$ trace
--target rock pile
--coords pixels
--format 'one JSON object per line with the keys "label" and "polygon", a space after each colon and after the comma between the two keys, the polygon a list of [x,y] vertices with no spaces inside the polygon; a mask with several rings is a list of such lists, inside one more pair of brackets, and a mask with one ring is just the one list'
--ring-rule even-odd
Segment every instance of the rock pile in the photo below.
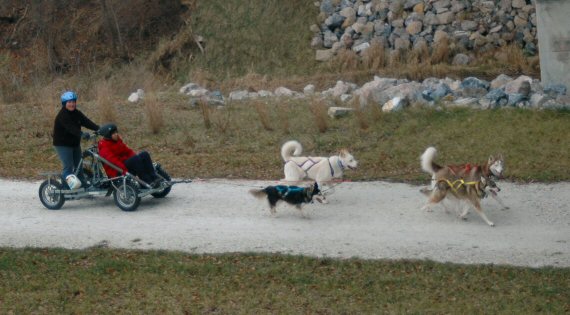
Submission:
{"label": "rock pile", "polygon": [[537,54],[537,24],[534,0],[353,0],[322,0],[314,3],[320,8],[319,20],[321,25],[313,24],[310,29],[315,33],[310,45],[316,50],[316,60],[326,61],[343,49],[350,49],[359,54],[365,51],[374,43],[395,51],[402,49],[413,50],[431,50],[442,41],[446,41],[454,55],[453,62],[460,64],[470,63],[469,53],[491,50],[514,42],[523,48],[528,55]]}
{"label": "rock pile", "polygon": [[[526,76],[512,78],[506,75],[500,75],[490,82],[473,77],[469,77],[461,80],[429,78],[421,82],[411,81],[404,79],[382,78],[377,76],[371,81],[359,86],[353,83],[338,81],[335,86],[320,92],[316,91],[314,85],[310,84],[305,87],[302,92],[293,91],[285,87],[280,87],[273,91],[263,90],[252,92],[245,90],[239,90],[230,92],[226,100],[219,91],[212,92],[192,82],[180,88],[180,92],[190,97],[190,104],[196,104],[199,100],[212,105],[222,105],[228,101],[245,101],[253,99],[277,97],[298,98],[323,98],[343,103],[356,102],[360,107],[373,106],[381,106],[383,111],[389,112],[403,109],[409,106],[422,106],[438,108],[453,107],[468,107],[482,109],[490,109],[512,107],[534,109],[558,109],[565,108],[570,109],[570,98],[567,94],[567,88],[563,85],[549,85],[543,86],[540,81]],[[339,109],[339,113],[346,113],[345,109]]]}

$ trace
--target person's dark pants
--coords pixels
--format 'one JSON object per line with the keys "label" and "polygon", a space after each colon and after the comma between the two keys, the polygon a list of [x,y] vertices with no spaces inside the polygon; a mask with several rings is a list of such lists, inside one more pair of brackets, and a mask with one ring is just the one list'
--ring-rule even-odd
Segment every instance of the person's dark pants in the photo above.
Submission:
{"label": "person's dark pants", "polygon": [[77,173],[77,177],[83,182],[84,181],[82,168],[79,167],[82,155],[81,147],[79,146],[74,147],[64,146],[54,146],[57,154],[63,165],[62,176],[63,182],[66,183],[65,178],[69,175]]}
{"label": "person's dark pants", "polygon": [[147,183],[151,183],[158,178],[155,173],[152,161],[150,156],[148,152],[143,151],[138,154],[126,160],[124,163],[130,173],[134,174]]}

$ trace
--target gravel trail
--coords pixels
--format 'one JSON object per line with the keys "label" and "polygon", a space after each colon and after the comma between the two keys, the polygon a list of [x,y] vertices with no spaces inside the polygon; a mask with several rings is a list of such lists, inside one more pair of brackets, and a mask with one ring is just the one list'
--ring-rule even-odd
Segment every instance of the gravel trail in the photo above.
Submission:
{"label": "gravel trail", "polygon": [[457,218],[455,212],[446,213],[442,206],[435,207],[433,212],[420,211],[426,198],[419,192],[419,186],[385,182],[346,182],[336,186],[327,205],[315,203],[304,206],[304,217],[295,208],[279,203],[276,216],[272,216],[265,201],[259,200],[247,193],[249,189],[277,183],[265,181],[212,179],[174,186],[170,195],[164,199],[144,198],[137,212],[122,212],[114,203],[112,198],[97,197],[66,202],[61,210],[54,211],[45,209],[38,198],[39,182],[16,181],[0,179],[0,247],[56,247],[80,249],[96,246],[107,246],[112,248],[173,250],[194,253],[263,252],[342,258],[358,257],[369,259],[428,259],[443,262],[474,264],[502,264],[537,267],[545,266],[570,267],[570,183],[528,184],[499,183],[502,189],[501,196],[510,209],[501,211],[497,202],[489,198],[483,200],[483,207],[495,227],[488,227],[474,211],[470,211],[465,221]]}

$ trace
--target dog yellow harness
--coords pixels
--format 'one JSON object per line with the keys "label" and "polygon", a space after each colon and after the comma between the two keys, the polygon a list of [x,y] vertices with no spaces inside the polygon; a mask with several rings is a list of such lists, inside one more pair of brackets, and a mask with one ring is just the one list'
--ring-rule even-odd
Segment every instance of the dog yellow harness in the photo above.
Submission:
{"label": "dog yellow harness", "polygon": [[439,181],[445,181],[451,188],[455,193],[458,193],[458,189],[465,185],[465,186],[470,185],[477,185],[476,187],[477,191],[479,191],[479,187],[478,185],[479,181],[476,181],[466,182],[462,179],[459,179],[452,182],[446,179],[441,180]]}

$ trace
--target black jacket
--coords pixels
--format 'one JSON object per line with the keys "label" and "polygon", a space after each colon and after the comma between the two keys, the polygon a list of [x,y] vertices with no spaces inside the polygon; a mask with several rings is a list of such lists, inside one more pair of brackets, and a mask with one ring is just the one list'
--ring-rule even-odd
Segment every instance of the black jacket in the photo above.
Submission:
{"label": "black jacket", "polygon": [[80,145],[81,135],[81,128],[82,126],[92,130],[98,130],[99,126],[87,118],[83,113],[76,109],[73,111],[69,111],[63,106],[55,119],[53,134],[53,146],[65,146],[74,147]]}

